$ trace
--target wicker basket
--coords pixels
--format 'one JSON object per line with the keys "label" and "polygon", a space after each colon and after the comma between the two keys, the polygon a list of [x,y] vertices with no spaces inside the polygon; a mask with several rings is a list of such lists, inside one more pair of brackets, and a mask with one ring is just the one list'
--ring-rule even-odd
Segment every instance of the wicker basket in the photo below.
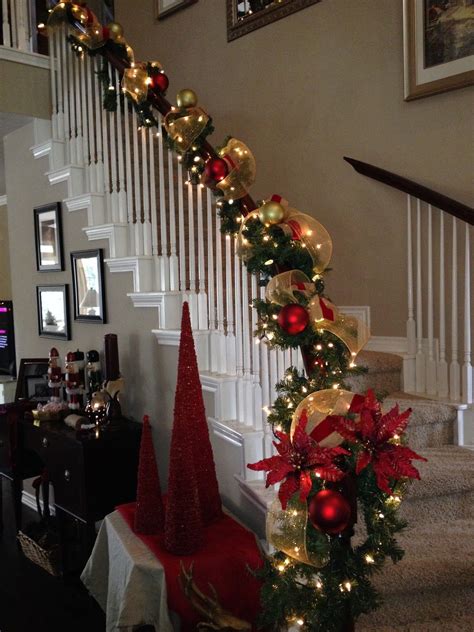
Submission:
{"label": "wicker basket", "polygon": [[19,543],[25,556],[50,574],[56,577],[61,576],[60,565],[60,545],[55,545],[50,549],[44,549],[34,540],[19,530],[17,537]]}

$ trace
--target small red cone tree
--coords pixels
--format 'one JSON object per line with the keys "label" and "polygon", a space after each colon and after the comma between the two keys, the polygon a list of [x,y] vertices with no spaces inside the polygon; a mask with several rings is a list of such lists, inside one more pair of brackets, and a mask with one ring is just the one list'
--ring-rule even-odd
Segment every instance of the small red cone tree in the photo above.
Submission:
{"label": "small red cone tree", "polygon": [[193,438],[192,442],[193,454],[199,499],[203,524],[207,525],[223,516],[212,448],[210,440],[206,413],[204,404],[192,330],[188,303],[185,302],[183,306],[181,329],[180,350],[178,376],[178,388],[182,393],[181,402],[185,407],[186,411],[191,411],[190,428]]}
{"label": "small red cone tree", "polygon": [[145,415],[143,419],[143,424],[139,460],[135,522],[134,526],[136,533],[147,535],[153,535],[163,530],[164,522],[164,511],[159,478],[154,448],[152,439],[151,426],[149,421],[149,417]]}

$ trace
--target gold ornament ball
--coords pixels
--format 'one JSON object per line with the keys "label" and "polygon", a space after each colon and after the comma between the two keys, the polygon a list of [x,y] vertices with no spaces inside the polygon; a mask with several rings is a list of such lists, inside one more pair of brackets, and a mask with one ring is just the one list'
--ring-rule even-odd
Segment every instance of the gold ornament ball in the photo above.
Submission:
{"label": "gold ornament ball", "polygon": [[284,220],[286,212],[284,207],[280,203],[273,201],[268,201],[261,206],[259,210],[259,218],[261,222],[265,225],[273,225],[281,223]]}
{"label": "gold ornament ball", "polygon": [[177,97],[177,104],[179,108],[189,108],[196,107],[198,100],[197,94],[191,89],[183,89],[178,92]]}
{"label": "gold ornament ball", "polygon": [[123,28],[121,24],[117,22],[111,22],[107,25],[108,31],[109,29],[110,38],[114,41],[118,43],[123,43],[123,36],[124,32]]}

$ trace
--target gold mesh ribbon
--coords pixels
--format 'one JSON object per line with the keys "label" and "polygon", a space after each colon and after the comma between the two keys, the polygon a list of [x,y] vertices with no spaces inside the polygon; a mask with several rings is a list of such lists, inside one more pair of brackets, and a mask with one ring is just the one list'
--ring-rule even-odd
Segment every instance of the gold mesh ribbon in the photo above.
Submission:
{"label": "gold mesh ribbon", "polygon": [[[72,5],[71,0],[66,0],[57,4],[56,4],[49,14],[47,22],[48,31],[54,30],[66,22],[67,18],[68,9],[71,8],[76,12],[76,19],[80,19],[85,25],[87,21],[87,11],[83,8],[77,5]],[[81,10],[81,15],[77,12]]]}
{"label": "gold mesh ribbon", "polygon": [[332,256],[333,247],[331,238],[327,230],[314,218],[293,208],[289,208],[284,222],[280,226],[286,234],[290,235],[292,239],[300,241],[303,247],[307,249],[313,261],[313,269],[316,274],[322,273],[328,266]]}
{"label": "gold mesh ribbon", "polygon": [[170,111],[165,118],[164,124],[168,134],[176,144],[178,150],[184,153],[191,147],[193,143],[204,130],[209,120],[207,113],[201,107],[195,107],[187,108],[185,112]]}
{"label": "gold mesh ribbon", "polygon": [[253,221],[259,221],[259,216],[258,209],[248,214],[243,220],[240,227],[239,233],[237,237],[237,254],[242,261],[246,262],[252,255],[252,250],[251,245],[246,238],[245,234],[247,229],[247,223]]}
{"label": "gold mesh ribbon", "polygon": [[47,25],[49,32],[53,31],[63,24],[68,22],[68,16],[69,12],[75,21],[74,25],[68,23],[68,29],[71,35],[80,43],[88,49],[93,50],[101,47],[105,42],[102,26],[95,15],[91,10],[77,4],[72,3],[70,0],[65,0],[56,5],[49,15]]}
{"label": "gold mesh ribbon", "polygon": [[256,176],[256,161],[251,151],[245,143],[232,137],[227,144],[219,153],[221,158],[225,160],[229,168],[229,172],[227,176],[217,184],[217,188],[223,193],[223,200],[236,199],[240,199],[246,195],[250,186],[254,183]]}
{"label": "gold mesh ribbon", "polygon": [[150,82],[147,70],[146,69],[146,64],[140,62],[138,63],[134,63],[132,67],[125,69],[122,80],[122,89],[124,93],[138,103],[140,103],[148,98],[148,89]]}
{"label": "gold mesh ribbon", "polygon": [[326,389],[312,393],[302,400],[295,410],[292,420],[290,431],[291,439],[293,436],[297,425],[303,412],[306,411],[308,422],[306,428],[306,432],[322,447],[326,447],[330,448],[338,446],[343,442],[343,437],[336,432],[332,430],[332,425],[325,419],[330,415],[346,415],[351,405],[354,395],[354,393],[341,389]]}
{"label": "gold mesh ribbon", "polygon": [[295,295],[295,291],[309,299],[315,292],[315,286],[304,273],[298,270],[292,270],[277,275],[270,280],[266,288],[266,300],[279,305],[284,306],[290,303],[298,303],[299,301]]}
{"label": "gold mesh ribbon", "polygon": [[357,318],[342,313],[329,300],[316,296],[309,302],[308,309],[311,323],[314,329],[322,331],[328,331],[332,333],[342,340],[353,356],[356,356],[367,343],[370,337],[370,331],[367,325]]}
{"label": "gold mesh ribbon", "polygon": [[[305,564],[320,568],[328,562],[328,555],[308,551],[307,542],[308,512],[307,503],[300,501],[297,494],[289,502],[286,510],[282,510],[279,499],[274,500],[267,514],[266,526],[267,540],[277,549],[292,558]],[[313,529],[312,537],[321,539],[321,550],[327,547],[327,536]]]}

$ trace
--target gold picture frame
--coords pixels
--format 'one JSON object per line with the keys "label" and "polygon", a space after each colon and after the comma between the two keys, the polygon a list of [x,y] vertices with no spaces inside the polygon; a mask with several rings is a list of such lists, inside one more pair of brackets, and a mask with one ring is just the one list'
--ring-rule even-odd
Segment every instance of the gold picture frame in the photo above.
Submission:
{"label": "gold picture frame", "polygon": [[[321,0],[278,0],[268,1],[268,5],[262,0],[261,5],[267,5],[251,14],[238,17],[239,6],[245,3],[241,0],[227,0],[227,39],[229,42],[289,15],[310,6],[321,2]],[[251,4],[249,0],[246,1]]]}
{"label": "gold picture frame", "polygon": [[198,0],[155,0],[155,13],[158,20],[161,20],[176,12],[193,4],[197,3]]}
{"label": "gold picture frame", "polygon": [[[404,0],[403,10],[404,32],[404,99],[408,101],[468,86],[474,84],[474,34],[466,39],[471,23],[474,30],[474,3],[466,4],[464,0],[452,0],[448,2],[435,2],[431,0]],[[470,53],[462,56],[462,52]]]}

